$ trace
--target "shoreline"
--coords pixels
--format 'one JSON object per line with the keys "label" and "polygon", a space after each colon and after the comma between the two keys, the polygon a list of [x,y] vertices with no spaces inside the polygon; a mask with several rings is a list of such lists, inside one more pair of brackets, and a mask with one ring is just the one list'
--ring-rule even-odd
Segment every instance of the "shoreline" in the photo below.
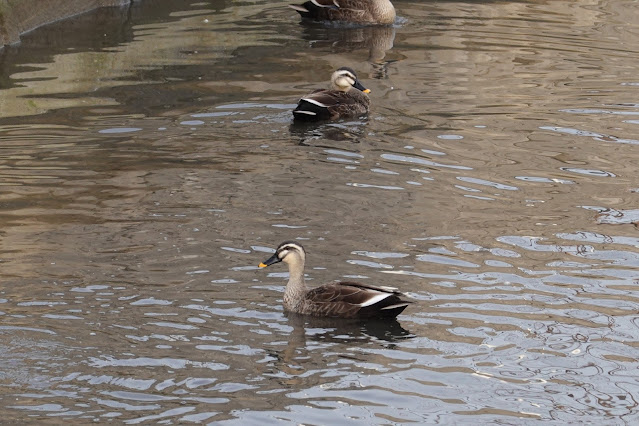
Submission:
{"label": "shoreline", "polygon": [[0,0],[0,50],[3,46],[19,43],[22,35],[39,27],[102,7],[113,7],[129,4],[134,0],[48,0],[44,2],[40,0],[24,0],[18,1]]}

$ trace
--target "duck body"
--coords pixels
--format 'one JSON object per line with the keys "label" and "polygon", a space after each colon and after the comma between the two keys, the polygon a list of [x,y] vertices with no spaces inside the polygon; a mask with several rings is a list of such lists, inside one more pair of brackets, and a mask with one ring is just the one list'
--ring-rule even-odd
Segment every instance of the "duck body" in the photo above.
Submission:
{"label": "duck body", "polygon": [[304,275],[305,251],[299,243],[292,241],[281,243],[273,256],[258,266],[265,267],[283,261],[289,265],[289,277],[284,296],[284,308],[288,311],[312,316],[367,319],[378,318],[393,318],[400,314],[410,302],[402,299],[402,294],[393,288],[375,286],[353,282],[340,282],[323,285],[309,290],[304,281]]}
{"label": "duck body", "polygon": [[299,13],[303,21],[332,22],[354,23],[364,25],[389,25],[395,22],[396,15],[394,7],[389,0],[311,0],[299,5],[289,5]]}
{"label": "duck body", "polygon": [[342,67],[335,71],[331,78],[331,89],[322,89],[316,90],[305,96],[300,99],[297,106],[293,112],[294,119],[301,121],[310,121],[333,120],[340,118],[352,116],[359,116],[367,113],[370,105],[370,100],[366,93],[371,92],[359,82],[354,71],[350,68],[346,67]]}
{"label": "duck body", "polygon": [[367,319],[372,318],[393,318],[400,314],[409,303],[400,298],[401,293],[394,290],[352,282],[339,282],[328,284],[309,290],[304,297],[295,304],[290,304],[288,311],[326,317],[357,318]]}

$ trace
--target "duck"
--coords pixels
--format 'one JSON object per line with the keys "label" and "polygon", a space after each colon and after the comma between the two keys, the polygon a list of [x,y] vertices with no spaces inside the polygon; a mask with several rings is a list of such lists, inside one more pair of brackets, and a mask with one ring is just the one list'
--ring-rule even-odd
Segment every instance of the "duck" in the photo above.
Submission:
{"label": "duck", "polygon": [[351,67],[341,67],[334,72],[331,77],[331,89],[318,89],[303,97],[299,100],[297,106],[293,111],[294,120],[305,121],[334,120],[340,118],[351,116],[359,116],[367,113],[369,109],[370,99],[367,94],[371,91],[365,88],[359,81],[355,72]]}
{"label": "duck", "polygon": [[393,287],[377,286],[347,281],[336,282],[309,289],[304,281],[304,272],[306,253],[302,245],[295,241],[285,241],[280,244],[273,255],[259,265],[260,269],[281,262],[287,263],[289,270],[289,278],[283,298],[283,304],[285,311],[317,317],[328,317],[352,319],[391,319],[396,317],[412,302],[402,299],[403,294]]}
{"label": "duck", "polygon": [[288,5],[301,15],[302,21],[333,22],[338,22],[369,25],[389,25],[395,22],[396,14],[395,9],[390,0],[311,0],[299,5]]}

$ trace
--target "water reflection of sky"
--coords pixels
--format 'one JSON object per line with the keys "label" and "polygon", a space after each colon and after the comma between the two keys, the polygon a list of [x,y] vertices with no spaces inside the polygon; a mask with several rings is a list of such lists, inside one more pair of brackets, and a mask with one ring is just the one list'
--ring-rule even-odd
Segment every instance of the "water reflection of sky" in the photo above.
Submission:
{"label": "water reflection of sky", "polygon": [[[533,420],[634,424],[638,282],[635,127],[637,111],[632,2],[460,3],[395,2],[401,21],[393,29],[303,27],[284,2],[240,4],[216,1],[190,5],[144,1],[125,9],[110,9],[37,30],[3,51],[0,111],[0,272],[4,285],[0,293],[0,380],[3,417],[12,421],[36,420],[150,422],[373,424],[383,422],[523,424]],[[310,286],[341,278],[398,287],[416,301],[395,322],[358,324],[300,318],[283,313],[281,298],[288,273],[282,264],[262,271],[256,265],[285,239],[298,239],[308,250],[307,278]],[[292,125],[290,111],[301,94],[326,85],[332,69],[352,65],[373,93],[369,117],[308,126]]]}

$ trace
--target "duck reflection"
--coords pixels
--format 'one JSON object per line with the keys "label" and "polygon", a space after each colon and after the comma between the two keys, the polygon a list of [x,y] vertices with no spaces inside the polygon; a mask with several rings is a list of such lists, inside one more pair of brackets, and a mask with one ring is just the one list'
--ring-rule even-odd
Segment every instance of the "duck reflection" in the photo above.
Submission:
{"label": "duck reflection", "polygon": [[[346,359],[356,362],[366,362],[379,363],[382,367],[389,359],[381,355],[370,355],[351,350],[358,348],[395,349],[401,341],[417,337],[401,326],[397,320],[349,320],[334,318],[311,317],[290,312],[284,314],[291,329],[285,348],[278,350],[269,349],[269,355],[275,359],[271,367],[270,376],[285,388],[305,386],[306,388],[335,381],[335,364]],[[342,365],[338,368],[343,371],[349,367]]]}
{"label": "duck reflection", "polygon": [[[362,320],[347,320],[336,318],[307,317],[289,312],[287,316],[291,325],[305,334],[306,339],[322,342],[367,344],[376,342],[388,348],[394,348],[396,342],[414,337],[409,331],[402,327],[396,319]],[[310,334],[306,333],[310,329],[314,331]]]}
{"label": "duck reflection", "polygon": [[290,385],[290,381],[300,380],[303,373],[311,370],[320,371],[325,368],[327,362],[324,351],[318,355],[319,351],[313,350],[319,345],[331,345],[331,354],[340,358],[357,358],[355,353],[341,349],[350,349],[354,347],[383,347],[387,349],[395,349],[400,341],[415,338],[414,334],[402,327],[397,320],[348,320],[336,318],[311,317],[290,312],[285,314],[292,329],[286,347],[281,351],[269,351],[271,356],[277,359],[277,369],[286,375],[284,382]]}
{"label": "duck reflection", "polygon": [[311,317],[290,312],[284,313],[288,320],[288,324],[293,328],[287,347],[281,355],[282,360],[289,362],[300,352],[304,352],[309,342],[327,344],[325,343],[344,344],[362,346],[372,344],[380,345],[388,349],[394,349],[399,341],[410,339],[415,337],[411,332],[402,327],[396,319],[370,320],[346,320],[342,318]]}
{"label": "duck reflection", "polygon": [[299,139],[299,145],[306,146],[314,146],[316,140],[327,140],[339,142],[343,142],[360,143],[360,138],[365,135],[367,120],[366,116],[353,121],[331,122],[320,123],[308,122],[310,123],[293,121],[289,128],[291,135]]}
{"label": "duck reflection", "polygon": [[373,78],[380,79],[386,78],[388,65],[395,61],[385,61],[386,54],[393,46],[395,35],[395,28],[390,26],[346,27],[327,27],[320,25],[305,25],[303,30],[302,37],[309,42],[310,47],[328,50],[334,53],[339,53],[361,51],[369,51],[367,61],[373,68]]}

